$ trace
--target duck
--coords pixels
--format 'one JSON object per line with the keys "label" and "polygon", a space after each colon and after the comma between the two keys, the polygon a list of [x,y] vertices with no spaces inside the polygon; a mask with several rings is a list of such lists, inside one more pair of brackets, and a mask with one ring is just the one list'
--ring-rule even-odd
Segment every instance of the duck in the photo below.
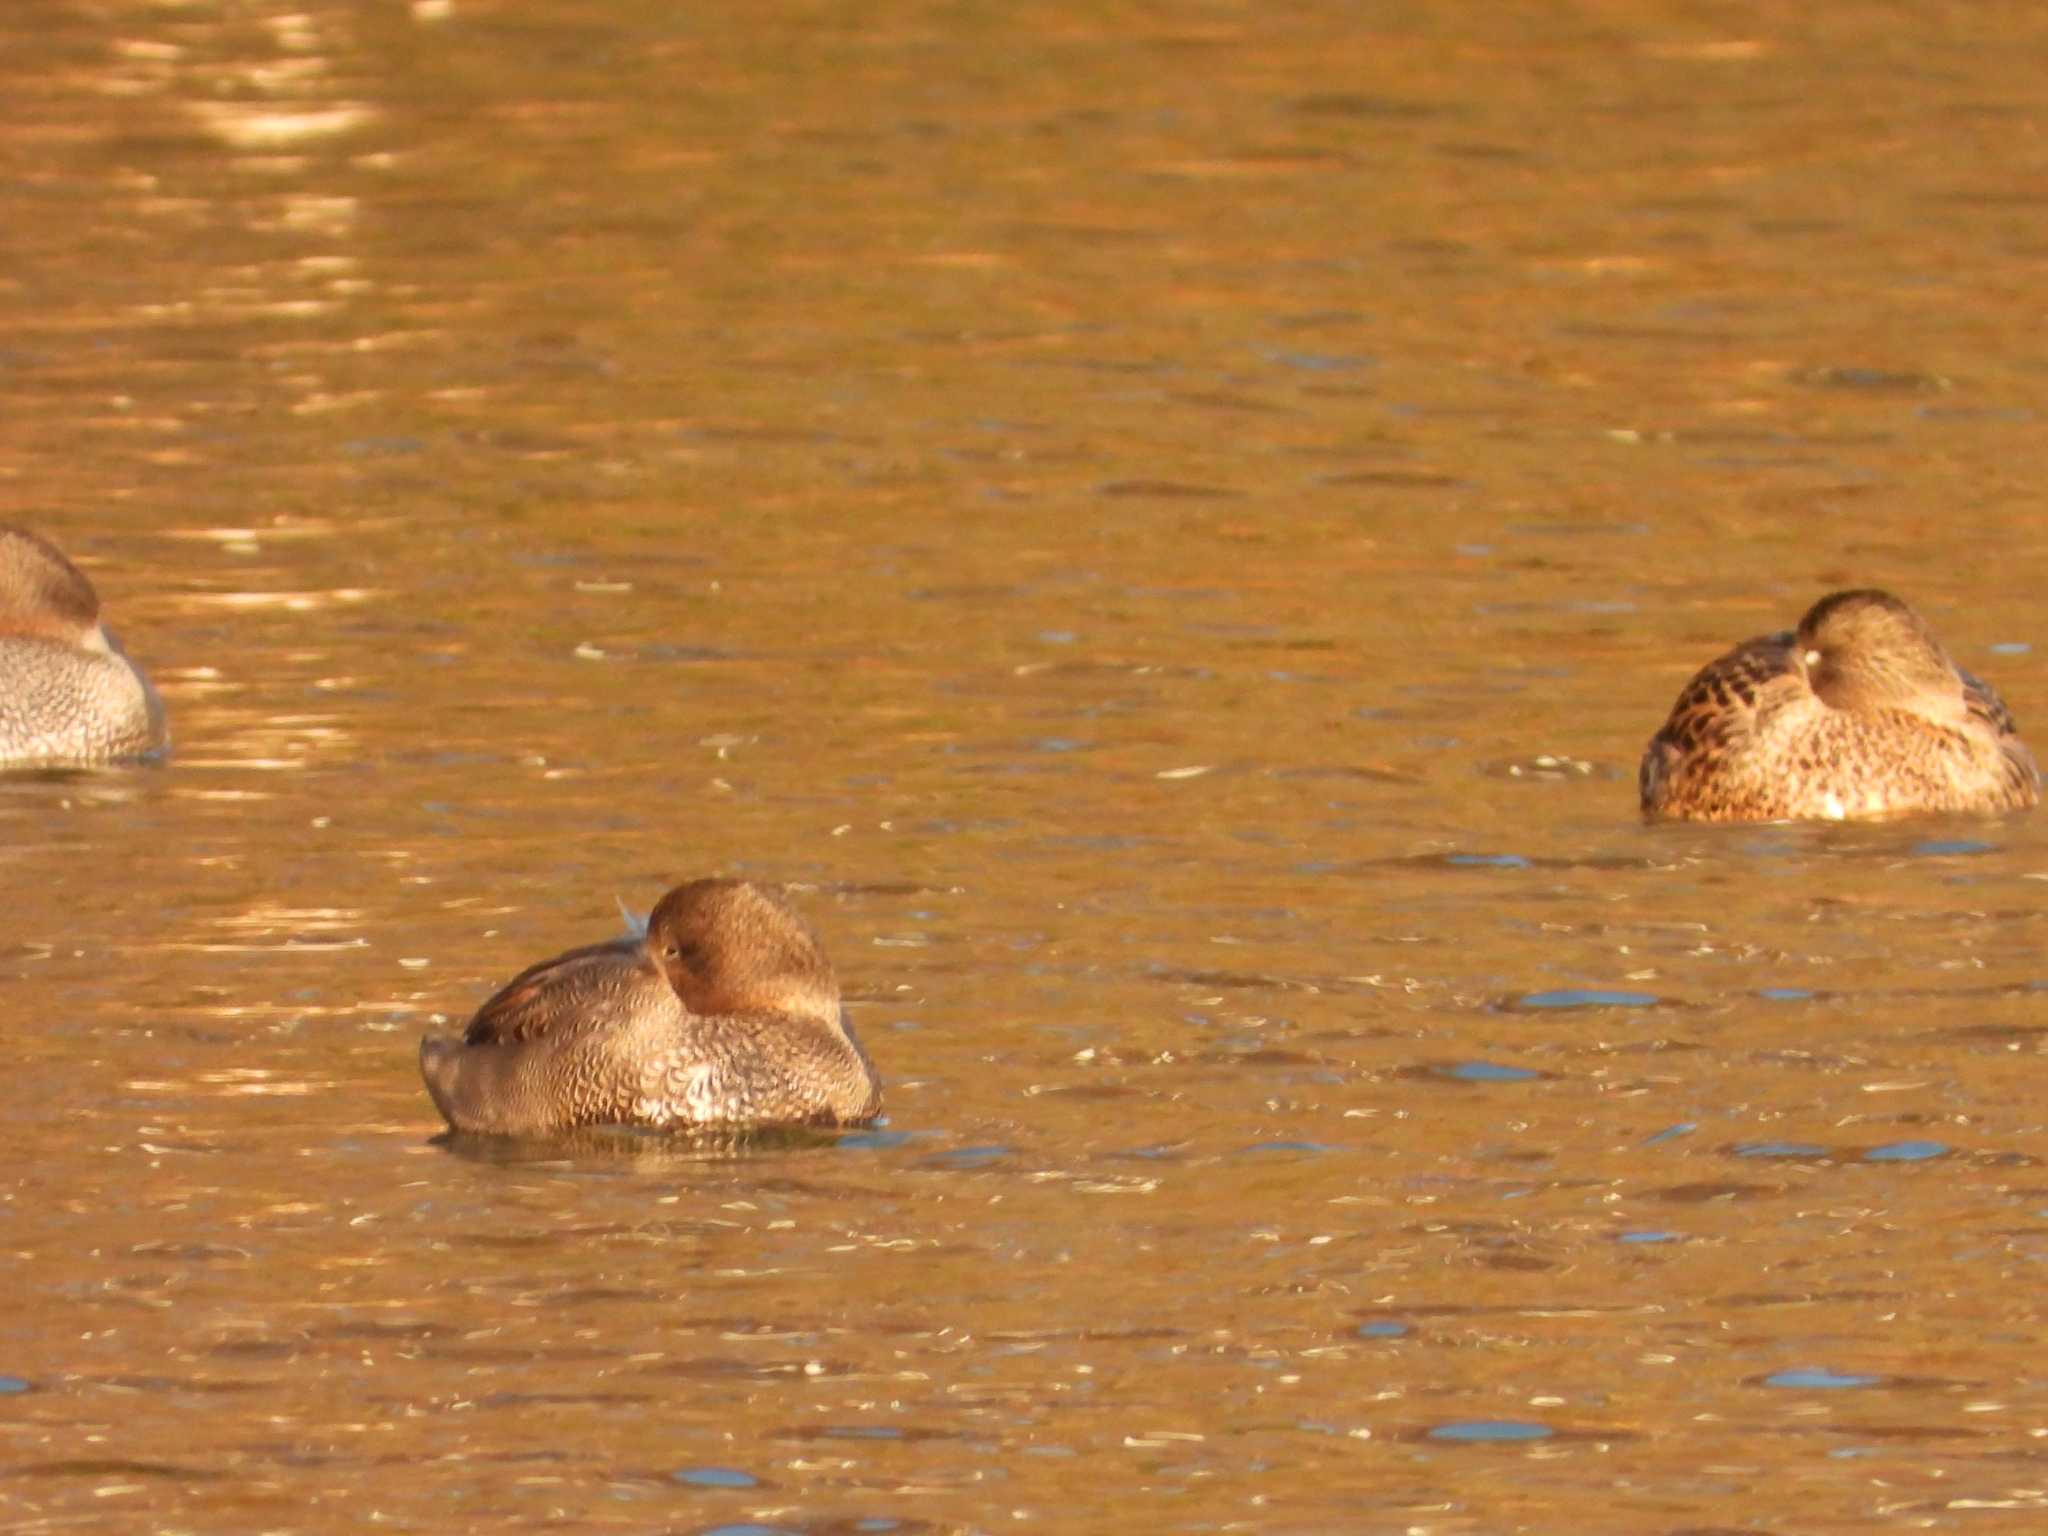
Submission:
{"label": "duck", "polygon": [[2040,773],[2012,715],[1993,688],[1956,664],[1918,613],[1896,595],[1875,588],[1832,592],[1811,605],[1794,630],[1752,638],[1702,668],[1686,686],[1642,757],[1638,779],[1642,811],[1649,817],[1713,822],[1870,819],[1931,812],[1998,813],[2031,807],[2039,801]]}
{"label": "duck", "polygon": [[781,894],[745,879],[705,878],[679,885],[662,896],[639,931],[562,954],[523,970],[479,1008],[459,1039],[425,1037],[418,1058],[427,1091],[451,1131],[462,1134],[541,1138],[587,1126],[628,1126],[667,1131],[734,1131],[758,1127],[861,1125],[875,1118],[881,1106],[881,1081],[847,1020],[834,973],[810,927]]}
{"label": "duck", "polygon": [[85,767],[156,755],[168,742],[164,710],[155,689],[101,623],[99,599],[89,579],[48,539],[24,527],[0,524],[0,769]]}

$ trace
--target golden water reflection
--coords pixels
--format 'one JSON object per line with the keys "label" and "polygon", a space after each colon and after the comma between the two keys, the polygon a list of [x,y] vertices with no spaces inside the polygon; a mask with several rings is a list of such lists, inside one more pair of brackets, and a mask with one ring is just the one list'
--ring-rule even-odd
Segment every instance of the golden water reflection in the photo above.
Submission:
{"label": "golden water reflection", "polygon": [[[0,17],[15,176],[0,179],[0,496],[77,556],[170,707],[175,751],[160,767],[0,782],[15,1110],[0,1126],[0,1211],[16,1318],[0,1357],[7,1519],[20,1529],[415,1529],[1659,1531],[2027,1523],[2038,1510],[2040,1205],[2040,819],[1811,828],[1643,827],[1632,808],[1636,754],[1691,669],[1838,584],[1896,585],[2037,730],[2048,715],[2036,618],[2040,24],[2017,10],[1827,7],[1782,17],[1644,5],[969,12],[438,0],[189,6],[47,3]],[[715,870],[786,882],[825,938],[891,1107],[871,1131],[730,1147],[446,1144],[412,1057],[527,962],[606,935],[678,879]]]}

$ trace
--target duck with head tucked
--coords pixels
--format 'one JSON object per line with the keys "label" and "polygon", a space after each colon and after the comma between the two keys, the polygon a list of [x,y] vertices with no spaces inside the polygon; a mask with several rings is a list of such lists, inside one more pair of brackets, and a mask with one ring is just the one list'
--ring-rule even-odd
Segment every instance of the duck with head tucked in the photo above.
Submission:
{"label": "duck with head tucked", "polygon": [[1998,812],[2030,807],[2039,799],[2039,770],[1996,691],[1955,664],[1918,613],[1890,593],[1866,589],[1832,593],[1810,608],[1795,631],[1757,637],[1707,665],[1689,682],[1643,756],[1639,778],[1642,809],[1651,816],[1710,821],[1873,818],[1920,812]]}
{"label": "duck with head tucked", "polygon": [[101,625],[98,598],[89,580],[49,541],[25,529],[0,524],[0,768],[78,767],[146,756],[160,750],[168,741],[163,710],[155,690]]}
{"label": "duck with head tucked", "polygon": [[419,1062],[430,1095],[451,1128],[457,1132],[531,1137],[587,1126],[624,1125],[684,1131],[865,1123],[880,1111],[880,1081],[845,1018],[834,973],[810,929],[783,897],[742,879],[702,879],[674,888],[655,906],[642,933],[571,951],[523,971],[479,1009],[460,1040],[423,1038]]}

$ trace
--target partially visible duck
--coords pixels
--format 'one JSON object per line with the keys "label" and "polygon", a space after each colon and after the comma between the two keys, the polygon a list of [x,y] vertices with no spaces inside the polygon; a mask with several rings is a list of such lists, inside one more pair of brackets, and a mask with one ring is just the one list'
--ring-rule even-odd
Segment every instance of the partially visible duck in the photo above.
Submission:
{"label": "partially visible duck", "polygon": [[168,737],[161,702],[151,685],[101,625],[98,598],[89,580],[49,541],[26,529],[0,524],[0,768],[83,766],[148,755],[164,747]]}
{"label": "partially visible duck", "polygon": [[479,1009],[460,1040],[423,1038],[419,1061],[428,1091],[452,1130],[533,1137],[582,1126],[627,1125],[667,1129],[735,1129],[754,1126],[861,1124],[880,1110],[880,1082],[845,1018],[834,973],[805,922],[782,897],[744,880],[703,879],[676,887],[658,902],[641,933],[571,951],[523,971]]}
{"label": "partially visible duck", "polygon": [[1751,639],[1703,668],[1687,685],[1642,758],[1639,780],[1642,809],[1653,816],[1712,821],[1869,818],[1917,812],[1998,812],[2034,806],[2039,798],[2039,770],[1996,691],[1955,664],[1920,616],[1891,593],[1868,589],[1836,592],[1816,602],[1793,631]]}

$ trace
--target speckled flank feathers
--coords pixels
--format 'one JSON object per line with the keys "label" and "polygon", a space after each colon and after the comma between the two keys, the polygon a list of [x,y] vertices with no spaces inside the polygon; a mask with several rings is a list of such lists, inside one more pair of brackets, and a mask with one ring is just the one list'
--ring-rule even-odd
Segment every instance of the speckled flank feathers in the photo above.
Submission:
{"label": "speckled flank feathers", "polygon": [[2039,773],[2009,711],[1991,688],[1955,665],[1919,616],[1890,593],[1861,589],[1831,594],[1809,609],[1798,630],[1751,639],[1703,668],[1688,684],[1642,758],[1639,780],[1642,809],[1652,816],[1714,821],[1871,818],[1918,812],[1997,812],[2033,806],[2039,798]]}
{"label": "speckled flank feathers", "polygon": [[463,1132],[535,1136],[582,1126],[627,1125],[672,1129],[865,1122],[880,1110],[880,1081],[846,1022],[833,972],[807,925],[781,897],[743,880],[698,880],[670,891],[650,914],[646,933],[572,951],[522,972],[480,1008],[460,1040],[422,1040],[420,1065],[429,1093],[451,1127]]}
{"label": "speckled flank feathers", "polygon": [[51,543],[28,530],[0,525],[0,768],[83,766],[148,755],[167,741],[162,705],[150,684],[100,625],[98,599],[88,579]]}

